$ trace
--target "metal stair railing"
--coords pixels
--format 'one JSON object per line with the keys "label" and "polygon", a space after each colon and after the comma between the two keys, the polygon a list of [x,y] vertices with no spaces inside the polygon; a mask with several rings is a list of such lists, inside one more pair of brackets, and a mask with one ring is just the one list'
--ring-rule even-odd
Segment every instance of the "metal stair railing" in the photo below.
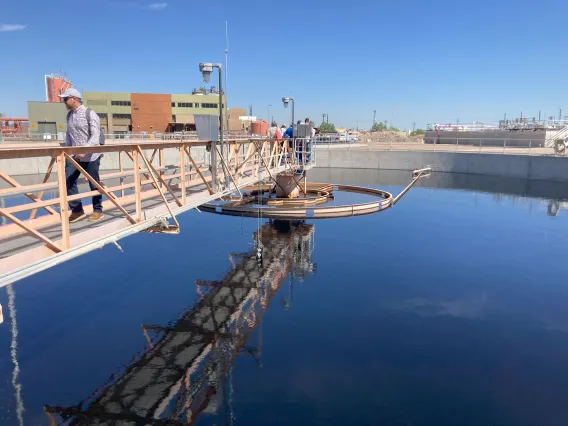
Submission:
{"label": "metal stair railing", "polygon": [[557,131],[553,134],[555,135],[547,138],[545,142],[545,146],[548,147],[554,147],[555,141],[559,139],[564,139],[568,137],[568,124],[561,129]]}

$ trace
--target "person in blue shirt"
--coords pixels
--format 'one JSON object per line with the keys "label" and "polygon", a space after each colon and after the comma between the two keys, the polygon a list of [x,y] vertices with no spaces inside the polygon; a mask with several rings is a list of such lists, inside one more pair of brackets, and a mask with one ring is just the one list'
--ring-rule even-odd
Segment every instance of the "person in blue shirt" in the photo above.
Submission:
{"label": "person in blue shirt", "polygon": [[[282,137],[283,138],[292,139],[293,135],[293,128],[294,127],[290,126],[283,132]],[[285,158],[290,158],[290,154],[289,152],[284,156],[282,158],[283,163],[285,160]],[[292,148],[291,144],[288,144],[289,148]],[[281,142],[282,146],[284,143],[285,142]]]}

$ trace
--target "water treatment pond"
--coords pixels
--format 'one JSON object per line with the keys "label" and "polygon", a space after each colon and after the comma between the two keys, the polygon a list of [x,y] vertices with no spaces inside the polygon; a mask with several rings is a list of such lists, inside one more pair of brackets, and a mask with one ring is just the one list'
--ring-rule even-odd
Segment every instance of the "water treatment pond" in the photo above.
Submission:
{"label": "water treatment pond", "polygon": [[[189,212],[180,217],[181,235],[138,234],[120,241],[123,252],[111,245],[0,289],[3,322],[0,326],[0,425],[48,425],[51,417],[57,425],[72,415],[78,424],[314,425],[374,425],[451,426],[458,425],[568,425],[568,215],[567,184],[451,174],[434,174],[409,191],[395,207],[378,214],[348,218],[288,223]],[[411,180],[411,172],[380,172],[364,170],[320,169],[309,172],[311,181],[374,186],[396,194]],[[255,245],[262,242],[264,259],[257,263]]]}

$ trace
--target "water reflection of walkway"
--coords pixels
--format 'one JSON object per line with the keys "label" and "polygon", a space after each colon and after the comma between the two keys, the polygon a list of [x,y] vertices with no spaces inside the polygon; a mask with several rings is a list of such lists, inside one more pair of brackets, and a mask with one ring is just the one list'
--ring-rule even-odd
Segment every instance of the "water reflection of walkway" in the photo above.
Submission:
{"label": "water reflection of walkway", "polygon": [[[255,247],[251,252],[231,255],[232,268],[221,281],[196,281],[201,299],[191,308],[184,312],[168,326],[143,325],[143,331],[148,340],[148,347],[135,357],[134,361],[115,374],[89,397],[73,407],[44,407],[51,424],[107,424],[136,425],[148,424],[159,425],[192,424],[201,412],[215,412],[221,404],[229,404],[226,387],[233,359],[241,352],[249,353],[260,363],[261,339],[256,346],[247,345],[253,331],[259,324],[274,295],[288,276],[302,278],[314,270],[312,261],[314,226],[301,223],[275,221],[264,225],[254,235]],[[257,247],[262,247],[262,257],[258,256]]]}

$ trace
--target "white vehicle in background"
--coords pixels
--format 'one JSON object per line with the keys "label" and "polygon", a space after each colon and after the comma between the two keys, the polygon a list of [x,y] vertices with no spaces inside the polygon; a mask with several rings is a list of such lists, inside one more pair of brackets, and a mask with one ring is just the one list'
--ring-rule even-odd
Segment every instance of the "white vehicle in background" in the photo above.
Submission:
{"label": "white vehicle in background", "polygon": [[353,143],[357,141],[357,136],[351,133],[345,132],[340,132],[342,133],[337,133],[335,136],[335,140],[340,143]]}
{"label": "white vehicle in background", "polygon": [[336,144],[353,143],[357,142],[358,138],[356,134],[345,132],[337,133],[318,134],[313,138],[316,143],[325,144]]}
{"label": "white vehicle in background", "polygon": [[348,139],[349,143],[356,143],[358,140],[358,135],[354,133],[348,133]]}

